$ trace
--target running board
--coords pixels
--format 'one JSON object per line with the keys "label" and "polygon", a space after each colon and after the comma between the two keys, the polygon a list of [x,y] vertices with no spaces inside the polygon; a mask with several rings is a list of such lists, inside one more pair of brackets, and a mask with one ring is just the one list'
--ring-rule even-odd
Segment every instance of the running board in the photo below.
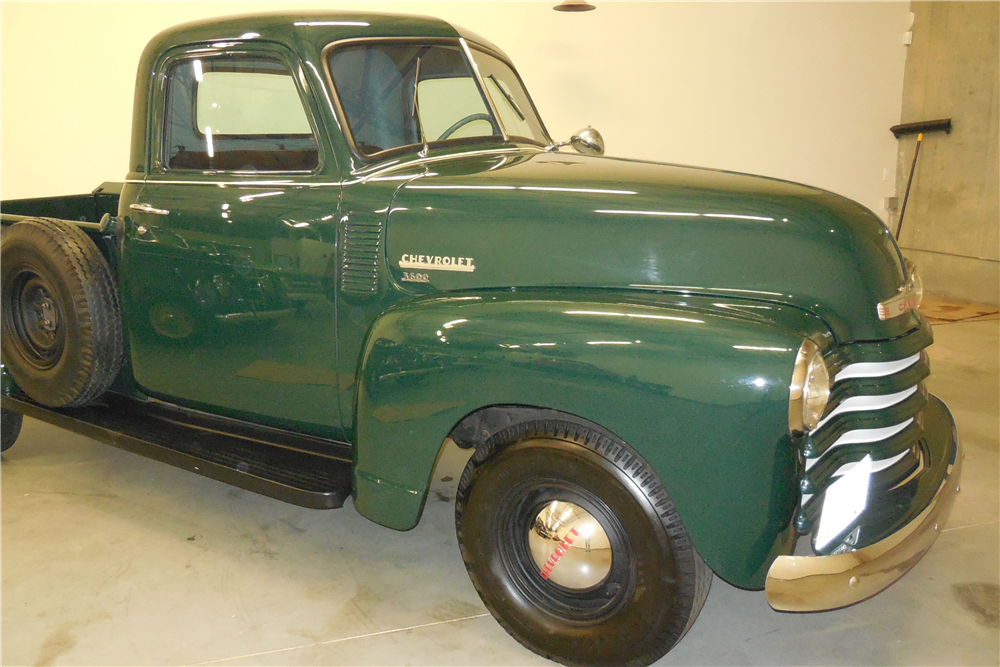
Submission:
{"label": "running board", "polygon": [[217,416],[153,400],[142,401],[108,393],[96,404],[80,408],[55,409],[40,405],[19,392],[0,396],[1,407],[80,434],[98,441],[263,495],[304,507],[319,509],[340,508],[352,491],[352,447],[348,444]]}

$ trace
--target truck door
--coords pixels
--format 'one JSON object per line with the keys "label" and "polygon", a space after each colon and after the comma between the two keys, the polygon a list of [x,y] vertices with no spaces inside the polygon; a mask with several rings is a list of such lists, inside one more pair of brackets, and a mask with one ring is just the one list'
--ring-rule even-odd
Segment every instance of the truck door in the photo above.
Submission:
{"label": "truck door", "polygon": [[337,214],[340,193],[339,172],[320,127],[308,77],[296,58],[275,45],[231,43],[187,48],[168,53],[157,72],[151,110],[149,175],[129,211],[130,219],[123,247],[123,299],[135,379],[150,395],[225,414],[332,437],[343,436],[337,392],[334,267],[336,262]]}

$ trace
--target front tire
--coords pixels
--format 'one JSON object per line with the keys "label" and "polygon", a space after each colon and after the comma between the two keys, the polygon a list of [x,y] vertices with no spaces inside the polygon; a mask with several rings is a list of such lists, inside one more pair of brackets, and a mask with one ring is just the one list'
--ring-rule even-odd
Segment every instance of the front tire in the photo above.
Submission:
{"label": "front tire", "polygon": [[5,409],[0,409],[0,452],[5,452],[14,444],[18,437],[21,430],[23,418],[22,414]]}
{"label": "front tire", "polygon": [[654,472],[630,446],[598,427],[562,420],[535,420],[513,425],[491,437],[473,456],[463,474],[457,495],[456,518],[460,548],[472,581],[489,611],[510,634],[533,652],[568,665],[648,665],[667,653],[691,627],[707,596],[713,575],[694,549],[673,504]]}

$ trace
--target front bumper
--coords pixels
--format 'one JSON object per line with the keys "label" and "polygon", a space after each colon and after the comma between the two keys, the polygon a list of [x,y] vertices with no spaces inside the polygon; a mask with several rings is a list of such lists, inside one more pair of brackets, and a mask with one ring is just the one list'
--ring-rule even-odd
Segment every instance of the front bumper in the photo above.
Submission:
{"label": "front bumper", "polygon": [[962,453],[950,413],[936,398],[931,401],[940,406],[939,417],[949,423],[938,424],[940,436],[950,440],[942,444],[951,455],[946,462],[946,469],[937,491],[921,513],[897,531],[876,543],[852,552],[826,556],[779,556],[771,566],[765,582],[765,592],[769,603],[775,610],[802,612],[836,609],[867,599],[888,587],[915,565],[934,542],[946,522],[959,489]]}

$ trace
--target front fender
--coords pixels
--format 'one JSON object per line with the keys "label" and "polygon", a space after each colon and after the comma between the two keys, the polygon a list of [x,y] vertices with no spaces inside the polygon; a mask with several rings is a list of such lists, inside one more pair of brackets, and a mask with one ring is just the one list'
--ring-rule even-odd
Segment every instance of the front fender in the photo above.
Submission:
{"label": "front fender", "polygon": [[522,405],[553,409],[597,423],[632,445],[651,464],[670,493],[700,554],[719,575],[738,586],[761,587],[771,560],[789,547],[791,518],[797,503],[798,456],[791,444],[788,426],[789,384],[796,354],[804,337],[828,332],[819,318],[798,309],[751,301],[585,290],[549,290],[533,292],[473,293],[426,297],[389,309],[374,325],[365,346],[357,401],[356,508],[374,521],[400,530],[416,525],[441,443],[463,416],[488,405]]}

